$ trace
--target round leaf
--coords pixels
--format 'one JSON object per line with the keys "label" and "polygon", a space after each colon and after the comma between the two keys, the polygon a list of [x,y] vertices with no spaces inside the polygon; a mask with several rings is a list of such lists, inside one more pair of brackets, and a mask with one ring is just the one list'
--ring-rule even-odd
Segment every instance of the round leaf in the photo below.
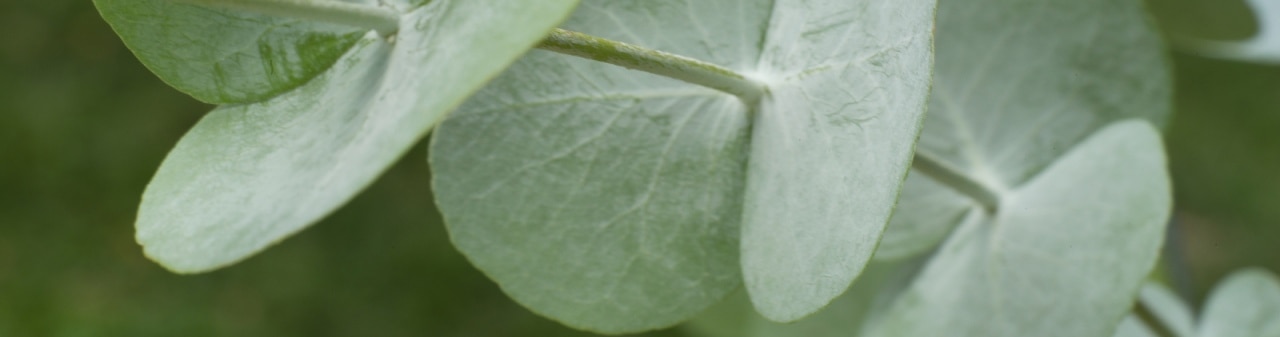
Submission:
{"label": "round leaf", "polygon": [[1232,274],[1214,288],[1205,307],[1198,335],[1202,337],[1276,337],[1280,335],[1280,281],[1275,275],[1263,269],[1246,269]]}
{"label": "round leaf", "polygon": [[202,101],[217,104],[261,101],[301,86],[327,70],[364,35],[365,29],[202,7],[169,0],[94,0],[101,14],[145,66],[173,87]]}
{"label": "round leaf", "polygon": [[670,326],[693,316],[740,286],[740,262],[752,300],[762,313],[774,320],[794,320],[818,310],[847,289],[869,258],[889,217],[919,131],[928,88],[933,1],[842,1],[687,0],[681,1],[588,1],[565,28],[714,63],[766,82],[772,92],[759,102],[742,102],[738,98],[665,78],[543,52],[532,53],[443,124],[435,136],[431,156],[438,201],[457,247],[519,302],[540,313],[575,327],[610,333],[632,332]]}
{"label": "round leaf", "polygon": [[247,257],[317,221],[348,201],[392,164],[444,116],[539,41],[572,10],[577,1],[438,0],[404,14],[394,41],[370,31],[329,69],[302,86],[261,102],[220,106],[195,126],[168,156],[144,194],[137,225],[137,237],[149,257],[178,272],[200,272],[224,266]]}
{"label": "round leaf", "polygon": [[1171,211],[1171,192],[1159,133],[1146,121],[1124,121],[1105,128],[1077,146],[1022,187],[1008,192],[996,214],[971,218],[956,229],[909,288],[879,322],[872,336],[1109,336],[1131,306],[1139,285],[1153,266],[1161,246],[1165,222]]}

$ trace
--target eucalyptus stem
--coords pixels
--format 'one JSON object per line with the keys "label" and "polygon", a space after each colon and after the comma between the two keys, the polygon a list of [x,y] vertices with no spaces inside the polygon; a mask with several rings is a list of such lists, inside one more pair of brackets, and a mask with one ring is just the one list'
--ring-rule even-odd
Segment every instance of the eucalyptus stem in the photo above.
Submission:
{"label": "eucalyptus stem", "polygon": [[[537,47],[543,49],[638,70],[699,85],[738,96],[745,102],[754,105],[767,89],[764,85],[735,72],[703,61],[562,29],[557,29]],[[923,153],[917,151],[912,167],[924,174],[979,203],[989,212],[995,213],[1001,199],[994,190]]]}
{"label": "eucalyptus stem", "polygon": [[[691,58],[558,28],[537,46],[541,49],[611,64],[703,86],[737,96],[745,103],[754,107],[767,90],[765,85],[736,72],[716,65]],[[374,29],[385,35],[393,34],[398,31],[400,14],[394,10],[373,6],[327,0],[170,0],[174,2],[331,23]],[[924,154],[917,152],[912,167],[982,204],[989,211],[995,211],[999,204],[999,198],[993,190]]]}
{"label": "eucalyptus stem", "polygon": [[539,44],[537,48],[615,65],[630,69],[642,71],[714,89],[737,96],[749,104],[754,104],[766,90],[764,85],[735,72],[713,64],[686,57],[562,29],[555,29],[549,37]]}
{"label": "eucalyptus stem", "polygon": [[336,1],[304,0],[170,0],[176,2],[225,9],[332,23],[377,30],[380,34],[388,35],[398,32],[400,14],[393,10],[374,6]]}
{"label": "eucalyptus stem", "polygon": [[993,213],[997,210],[1000,203],[1000,197],[990,188],[984,184],[972,179],[953,168],[937,160],[930,155],[917,149],[912,165],[912,168],[928,176],[938,182],[968,197],[982,205],[989,212]]}
{"label": "eucalyptus stem", "polygon": [[1159,337],[1178,337],[1165,323],[1163,320],[1159,319],[1147,305],[1143,301],[1139,300],[1134,308],[1134,315],[1149,328],[1152,333]]}

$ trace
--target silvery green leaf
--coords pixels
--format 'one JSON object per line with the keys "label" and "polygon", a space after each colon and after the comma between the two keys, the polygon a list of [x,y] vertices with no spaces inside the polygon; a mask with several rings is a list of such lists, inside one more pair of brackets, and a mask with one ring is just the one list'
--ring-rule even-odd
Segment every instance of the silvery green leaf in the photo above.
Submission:
{"label": "silvery green leaf", "polygon": [[1235,272],[1214,288],[1205,307],[1198,332],[1200,337],[1280,337],[1280,282],[1275,275],[1268,271],[1254,268]]}
{"label": "silvery green leaf", "polygon": [[[1111,122],[1128,118],[1143,118],[1162,126],[1170,111],[1171,79],[1159,36],[1148,22],[1140,1],[963,0],[939,5],[935,84],[930,103],[930,115],[918,146],[918,155],[929,157],[998,192],[1019,186],[1054,161],[1084,137]],[[926,179],[910,178],[892,224],[881,247],[888,257],[913,252],[920,253],[955,226],[967,200],[954,200],[954,192],[928,184]]]}
{"label": "silvery green leaf", "polygon": [[404,13],[394,40],[369,31],[327,69],[301,85],[259,102],[222,105],[205,117],[179,143],[167,157],[144,194],[137,224],[137,238],[150,258],[177,272],[207,271],[239,261],[312,224],[344,204],[389,167],[443,117],[540,40],[571,11],[577,1],[438,0]]}
{"label": "silvery green leaf", "polygon": [[144,65],[173,87],[202,101],[216,104],[254,102],[264,100],[298,88],[327,70],[357,42],[366,31],[358,28],[202,7],[169,0],[94,0],[96,5],[103,16]]}
{"label": "silvery green leaf", "polygon": [[457,247],[513,297],[528,308],[574,327],[613,333],[638,331],[674,325],[714,304],[740,285],[744,276],[754,306],[772,320],[794,320],[819,309],[845,290],[866,264],[886,223],[907,168],[923,114],[929,76],[933,1],[733,0],[635,1],[586,1],[565,28],[703,60],[752,76],[769,85],[770,94],[759,102],[743,100],[697,86],[603,64],[534,51],[439,128],[431,152],[437,199]]}
{"label": "silvery green leaf", "polygon": [[[1141,118],[1160,126],[1170,110],[1171,84],[1160,38],[1148,22],[1140,1],[969,0],[940,3],[935,82],[929,117],[916,154],[980,186],[996,200],[978,209],[981,219],[957,218],[954,214],[965,209],[959,201],[943,199],[944,188],[929,194],[923,180],[909,180],[907,190],[896,210],[905,225],[895,221],[881,246],[890,258],[901,258],[902,252],[922,252],[939,236],[947,237],[940,250],[880,327],[880,336],[946,335],[951,336],[1077,336],[1110,334],[1130,306],[1145,273],[1153,264],[1168,213],[1169,188],[1158,134],[1140,122],[1125,122],[1102,133],[1098,130],[1119,120]],[[1081,141],[1088,136],[1095,145],[1102,138],[1134,147],[1088,148]],[[1084,162],[1116,164],[1118,171],[1088,171]],[[1018,204],[1038,200],[1034,211]],[[1044,314],[1021,320],[1017,314]],[[1118,185],[1131,190],[1107,193]],[[1072,173],[1054,173],[1073,167],[1081,168]],[[1055,259],[1082,263],[1047,262]],[[934,181],[952,186],[958,182]],[[1037,283],[1034,293],[1027,283]]]}
{"label": "silvery green leaf", "polygon": [[1116,337],[1136,337],[1155,336],[1153,325],[1157,325],[1174,337],[1198,336],[1203,337],[1271,337],[1280,336],[1280,323],[1276,319],[1280,314],[1280,281],[1268,270],[1252,268],[1234,272],[1216,286],[1210,294],[1206,307],[1197,326],[1187,305],[1170,290],[1158,284],[1150,283],[1143,288],[1140,298],[1141,304],[1151,316],[1149,321],[1136,323],[1138,315],[1130,315],[1117,331]]}
{"label": "silvery green leaf", "polygon": [[1030,180],[1015,189],[1004,192],[996,214],[981,213],[983,217],[969,218],[951,234],[906,292],[898,298],[869,336],[1109,336],[1129,309],[1140,284],[1154,264],[1163,236],[1163,225],[1171,210],[1171,194],[1159,132],[1146,121],[1128,120],[1107,126],[1077,145]]}
{"label": "silvery green leaf", "polygon": [[742,226],[742,263],[745,285],[757,310],[768,319],[783,322],[793,321],[815,312],[846,290],[871,257],[889,219],[907,171],[924,110],[923,99],[928,90],[932,59],[931,42],[934,1],[897,1],[796,0],[776,2],[760,68],[753,72],[768,74],[771,92],[755,115]]}

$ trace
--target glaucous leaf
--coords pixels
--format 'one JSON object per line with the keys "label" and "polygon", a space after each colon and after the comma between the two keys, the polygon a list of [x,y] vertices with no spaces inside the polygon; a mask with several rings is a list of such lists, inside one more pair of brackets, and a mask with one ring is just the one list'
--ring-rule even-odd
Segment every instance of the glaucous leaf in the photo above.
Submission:
{"label": "glaucous leaf", "polygon": [[137,237],[150,257],[178,273],[207,271],[239,261],[317,221],[349,200],[390,166],[444,116],[528,50],[571,12],[577,1],[438,0],[404,13],[394,40],[369,31],[329,68],[300,86],[260,102],[222,105],[199,122],[169,154],[144,194],[137,224]]}
{"label": "glaucous leaf", "polygon": [[1280,337],[1280,282],[1274,274],[1262,269],[1246,269],[1231,274],[1212,291],[1203,313],[1198,335],[1202,337]]}
{"label": "glaucous leaf", "polygon": [[1251,268],[1232,273],[1214,288],[1197,325],[1185,303],[1169,290],[1157,284],[1149,284],[1142,290],[1141,303],[1152,315],[1152,321],[1141,322],[1136,314],[1130,315],[1117,331],[1115,337],[1138,337],[1157,336],[1151,324],[1157,324],[1174,337],[1280,337],[1280,287],[1280,279],[1265,269]]}
{"label": "glaucous leaf", "polygon": [[933,1],[732,0],[610,1],[586,1],[564,28],[707,61],[758,78],[772,91],[759,102],[747,102],[709,89],[604,64],[534,51],[449,119],[435,133],[431,156],[438,202],[456,246],[518,302],[539,313],[578,328],[611,333],[632,332],[669,326],[687,319],[720,300],[741,284],[743,273],[755,307],[774,320],[794,320],[820,309],[849,286],[868,260],[885,225],[910,160],[912,146],[920,127],[929,80]]}
{"label": "glaucous leaf", "polygon": [[365,33],[365,29],[249,13],[209,8],[167,0],[94,0],[100,13],[144,65],[171,86],[202,101],[215,104],[257,102],[279,95],[303,85],[333,66]]}
{"label": "glaucous leaf", "polygon": [[760,68],[751,73],[763,73],[771,91],[755,113],[742,224],[742,264],[745,286],[757,310],[768,319],[784,322],[797,320],[817,311],[846,290],[870,259],[889,220],[911,160],[924,111],[924,99],[930,85],[932,57],[931,45],[934,1],[911,0],[899,1],[796,0],[775,2]]}
{"label": "glaucous leaf", "polygon": [[[1147,270],[1153,265],[1168,213],[1169,187],[1159,136],[1151,127],[1132,121],[1098,130],[1119,120],[1139,118],[1161,125],[1170,110],[1171,84],[1160,38],[1148,22],[1140,1],[971,0],[940,3],[935,82],[928,119],[916,153],[979,185],[996,197],[995,205],[979,207],[942,197],[948,192],[924,179],[909,179],[892,224],[881,247],[890,259],[926,251],[938,237],[946,237],[941,249],[879,328],[880,336],[948,335],[953,336],[1073,336],[1110,334],[1128,308]],[[980,214],[978,219],[955,216],[966,211]],[[1036,319],[1015,319],[1010,315],[1034,314]],[[933,180],[946,186],[957,183]]]}
{"label": "glaucous leaf", "polygon": [[889,337],[906,336],[1109,336],[1131,306],[1139,285],[1153,266],[1163,239],[1163,225],[1171,210],[1171,194],[1159,132],[1146,121],[1132,120],[1111,124],[1079,144],[1025,184],[1004,193],[995,214],[984,213],[959,225],[910,286],[876,324],[871,336]]}
{"label": "glaucous leaf", "polygon": [[[939,4],[935,85],[930,101],[930,112],[916,155],[930,157],[998,193],[1019,186],[1101,126],[1126,118],[1143,118],[1163,126],[1171,107],[1171,78],[1159,36],[1149,23],[1139,1],[965,0]],[[907,181],[895,220],[886,238],[903,238],[883,242],[880,250],[922,253],[959,222],[957,215],[973,207],[965,201],[952,200],[960,196],[914,173]],[[911,235],[893,232],[910,231]]]}

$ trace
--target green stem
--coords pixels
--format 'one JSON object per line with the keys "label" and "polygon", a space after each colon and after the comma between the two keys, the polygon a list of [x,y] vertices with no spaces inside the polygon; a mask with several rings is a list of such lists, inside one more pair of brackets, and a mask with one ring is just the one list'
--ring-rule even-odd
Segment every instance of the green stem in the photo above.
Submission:
{"label": "green stem", "polygon": [[754,104],[766,90],[764,85],[735,72],[713,64],[686,57],[562,29],[555,29],[549,37],[540,44],[538,48],[615,65],[630,69],[642,71],[714,89],[737,96],[749,104]]}
{"label": "green stem", "polygon": [[394,34],[398,29],[400,15],[396,11],[379,7],[329,0],[322,1],[318,0],[170,0],[176,2],[225,9],[324,22],[373,29],[384,35]]}
{"label": "green stem", "polygon": [[974,200],[980,204],[989,212],[993,213],[997,210],[1000,203],[1000,197],[993,189],[977,181],[970,178],[956,169],[943,163],[924,151],[917,149],[912,165],[913,169],[928,176],[938,182]]}
{"label": "green stem", "polygon": [[[646,72],[722,91],[742,98],[745,102],[754,103],[765,91],[764,85],[751,80],[740,74],[715,65],[690,58],[561,29],[555,29],[537,48],[584,58]],[[334,1],[312,0],[170,0],[175,2],[240,11],[325,22],[374,29],[385,35],[393,34],[398,30],[399,14],[392,10],[373,6]]]}
{"label": "green stem", "polygon": [[[758,98],[767,90],[764,85],[724,68],[694,59],[561,29],[557,29],[540,44],[539,48],[638,70],[703,86],[738,96],[749,104],[758,104]],[[913,163],[913,168],[979,203],[989,212],[995,213],[1001,199],[994,189],[967,176],[918,150]]]}
{"label": "green stem", "polygon": [[[765,85],[736,72],[716,65],[691,58],[562,29],[556,29],[536,47],[546,50],[611,64],[670,78],[736,95],[747,104],[755,106],[768,89]],[[170,0],[175,2],[332,23],[374,29],[385,35],[393,34],[398,30],[400,14],[393,10],[372,6],[328,0]],[[918,151],[912,167],[982,204],[989,211],[994,212],[999,204],[999,197],[993,190]]]}
{"label": "green stem", "polygon": [[1163,320],[1159,319],[1143,301],[1139,300],[1134,309],[1135,316],[1147,326],[1156,336],[1163,337],[1178,337],[1170,328],[1165,325]]}

